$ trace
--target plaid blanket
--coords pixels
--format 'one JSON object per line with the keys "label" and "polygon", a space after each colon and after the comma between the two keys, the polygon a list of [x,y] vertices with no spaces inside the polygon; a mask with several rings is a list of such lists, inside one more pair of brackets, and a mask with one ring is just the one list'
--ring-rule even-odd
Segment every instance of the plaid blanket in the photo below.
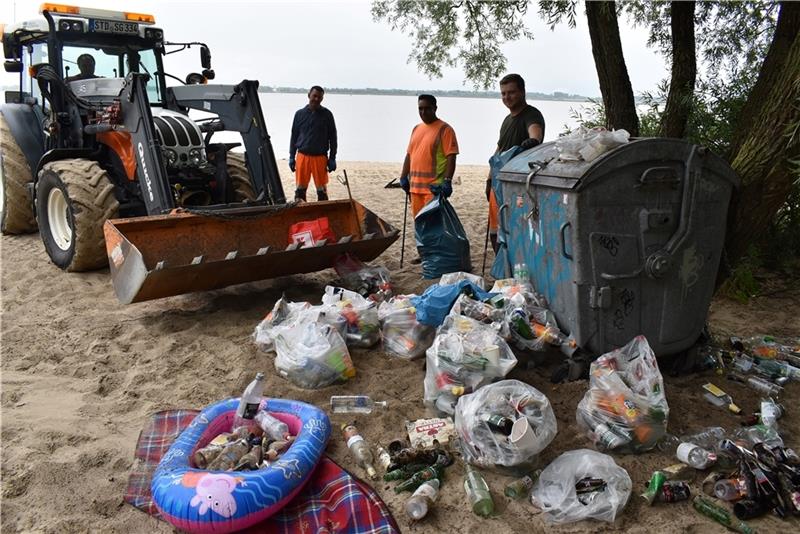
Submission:
{"label": "plaid blanket", "polygon": [[[307,534],[349,533],[358,534],[365,533],[394,534],[400,531],[388,508],[372,488],[351,475],[328,457],[323,457],[305,487],[281,510],[264,522],[244,531],[249,534],[266,533]],[[124,498],[126,502],[152,516],[161,517],[152,499],[150,489],[152,476],[160,460],[183,429],[187,427],[199,412],[195,410],[167,410],[154,414],[140,434],[136,447],[135,456]]]}

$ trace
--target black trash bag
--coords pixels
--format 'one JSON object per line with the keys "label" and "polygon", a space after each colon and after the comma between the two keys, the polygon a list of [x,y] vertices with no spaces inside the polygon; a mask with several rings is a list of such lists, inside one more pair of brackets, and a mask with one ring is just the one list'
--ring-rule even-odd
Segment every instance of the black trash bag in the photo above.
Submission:
{"label": "black trash bag", "polygon": [[424,206],[415,217],[415,235],[418,252],[422,260],[423,277],[427,279],[437,278],[447,273],[462,271],[471,272],[470,247],[467,236],[454,208],[444,196],[438,195]]}

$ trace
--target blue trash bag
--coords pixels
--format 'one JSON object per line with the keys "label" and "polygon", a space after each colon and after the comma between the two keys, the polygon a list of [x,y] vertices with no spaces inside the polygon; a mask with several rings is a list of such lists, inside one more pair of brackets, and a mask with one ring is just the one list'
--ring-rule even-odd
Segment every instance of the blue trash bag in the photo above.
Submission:
{"label": "blue trash bag", "polygon": [[415,234],[417,249],[422,260],[423,278],[429,279],[437,278],[446,273],[461,271],[471,272],[470,247],[467,236],[455,210],[447,199],[441,195],[437,195],[421,209],[415,218]]}
{"label": "blue trash bag", "polygon": [[463,291],[471,291],[475,298],[483,301],[490,298],[497,293],[487,292],[466,279],[457,283],[444,285],[434,284],[426,289],[421,296],[411,297],[411,303],[416,309],[416,318],[419,323],[437,327],[441,325],[458,297]]}
{"label": "blue trash bag", "polygon": [[[497,177],[501,169],[518,154],[523,151],[519,146],[515,146],[499,154],[494,154],[489,160],[492,185],[498,208],[504,204],[503,194]],[[496,279],[503,279],[511,277],[513,273],[508,256],[508,238],[502,230],[503,226],[501,223],[498,230],[498,241],[499,247],[491,271],[491,275]]]}

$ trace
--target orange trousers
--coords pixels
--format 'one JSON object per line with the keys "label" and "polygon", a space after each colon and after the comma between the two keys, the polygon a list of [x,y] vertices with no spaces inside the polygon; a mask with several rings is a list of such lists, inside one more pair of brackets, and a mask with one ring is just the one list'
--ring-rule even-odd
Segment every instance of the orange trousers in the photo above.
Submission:
{"label": "orange trousers", "polygon": [[317,189],[326,189],[329,179],[327,168],[328,159],[326,155],[308,155],[298,152],[296,159],[296,187],[300,189],[307,189],[312,175]]}
{"label": "orange trousers", "polygon": [[498,230],[499,223],[498,214],[498,208],[497,201],[493,189],[490,193],[489,204],[489,225],[490,233],[497,234]]}

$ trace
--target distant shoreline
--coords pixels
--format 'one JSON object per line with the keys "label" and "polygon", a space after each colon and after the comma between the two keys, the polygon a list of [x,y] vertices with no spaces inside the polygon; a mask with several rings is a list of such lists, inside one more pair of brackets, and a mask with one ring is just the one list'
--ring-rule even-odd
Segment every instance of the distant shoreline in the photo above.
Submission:
{"label": "distant shoreline", "polygon": [[[438,90],[427,89],[421,90],[385,89],[369,88],[333,88],[325,88],[326,94],[363,95],[390,96],[416,96],[423,93],[429,93],[439,97],[474,98],[500,99],[500,93],[495,91]],[[529,100],[535,100],[581,102],[589,102],[593,100],[599,100],[599,97],[589,97],[559,92],[548,94],[533,92],[528,92],[525,97]],[[294,94],[307,94],[306,88],[261,86],[258,90],[261,93]]]}

